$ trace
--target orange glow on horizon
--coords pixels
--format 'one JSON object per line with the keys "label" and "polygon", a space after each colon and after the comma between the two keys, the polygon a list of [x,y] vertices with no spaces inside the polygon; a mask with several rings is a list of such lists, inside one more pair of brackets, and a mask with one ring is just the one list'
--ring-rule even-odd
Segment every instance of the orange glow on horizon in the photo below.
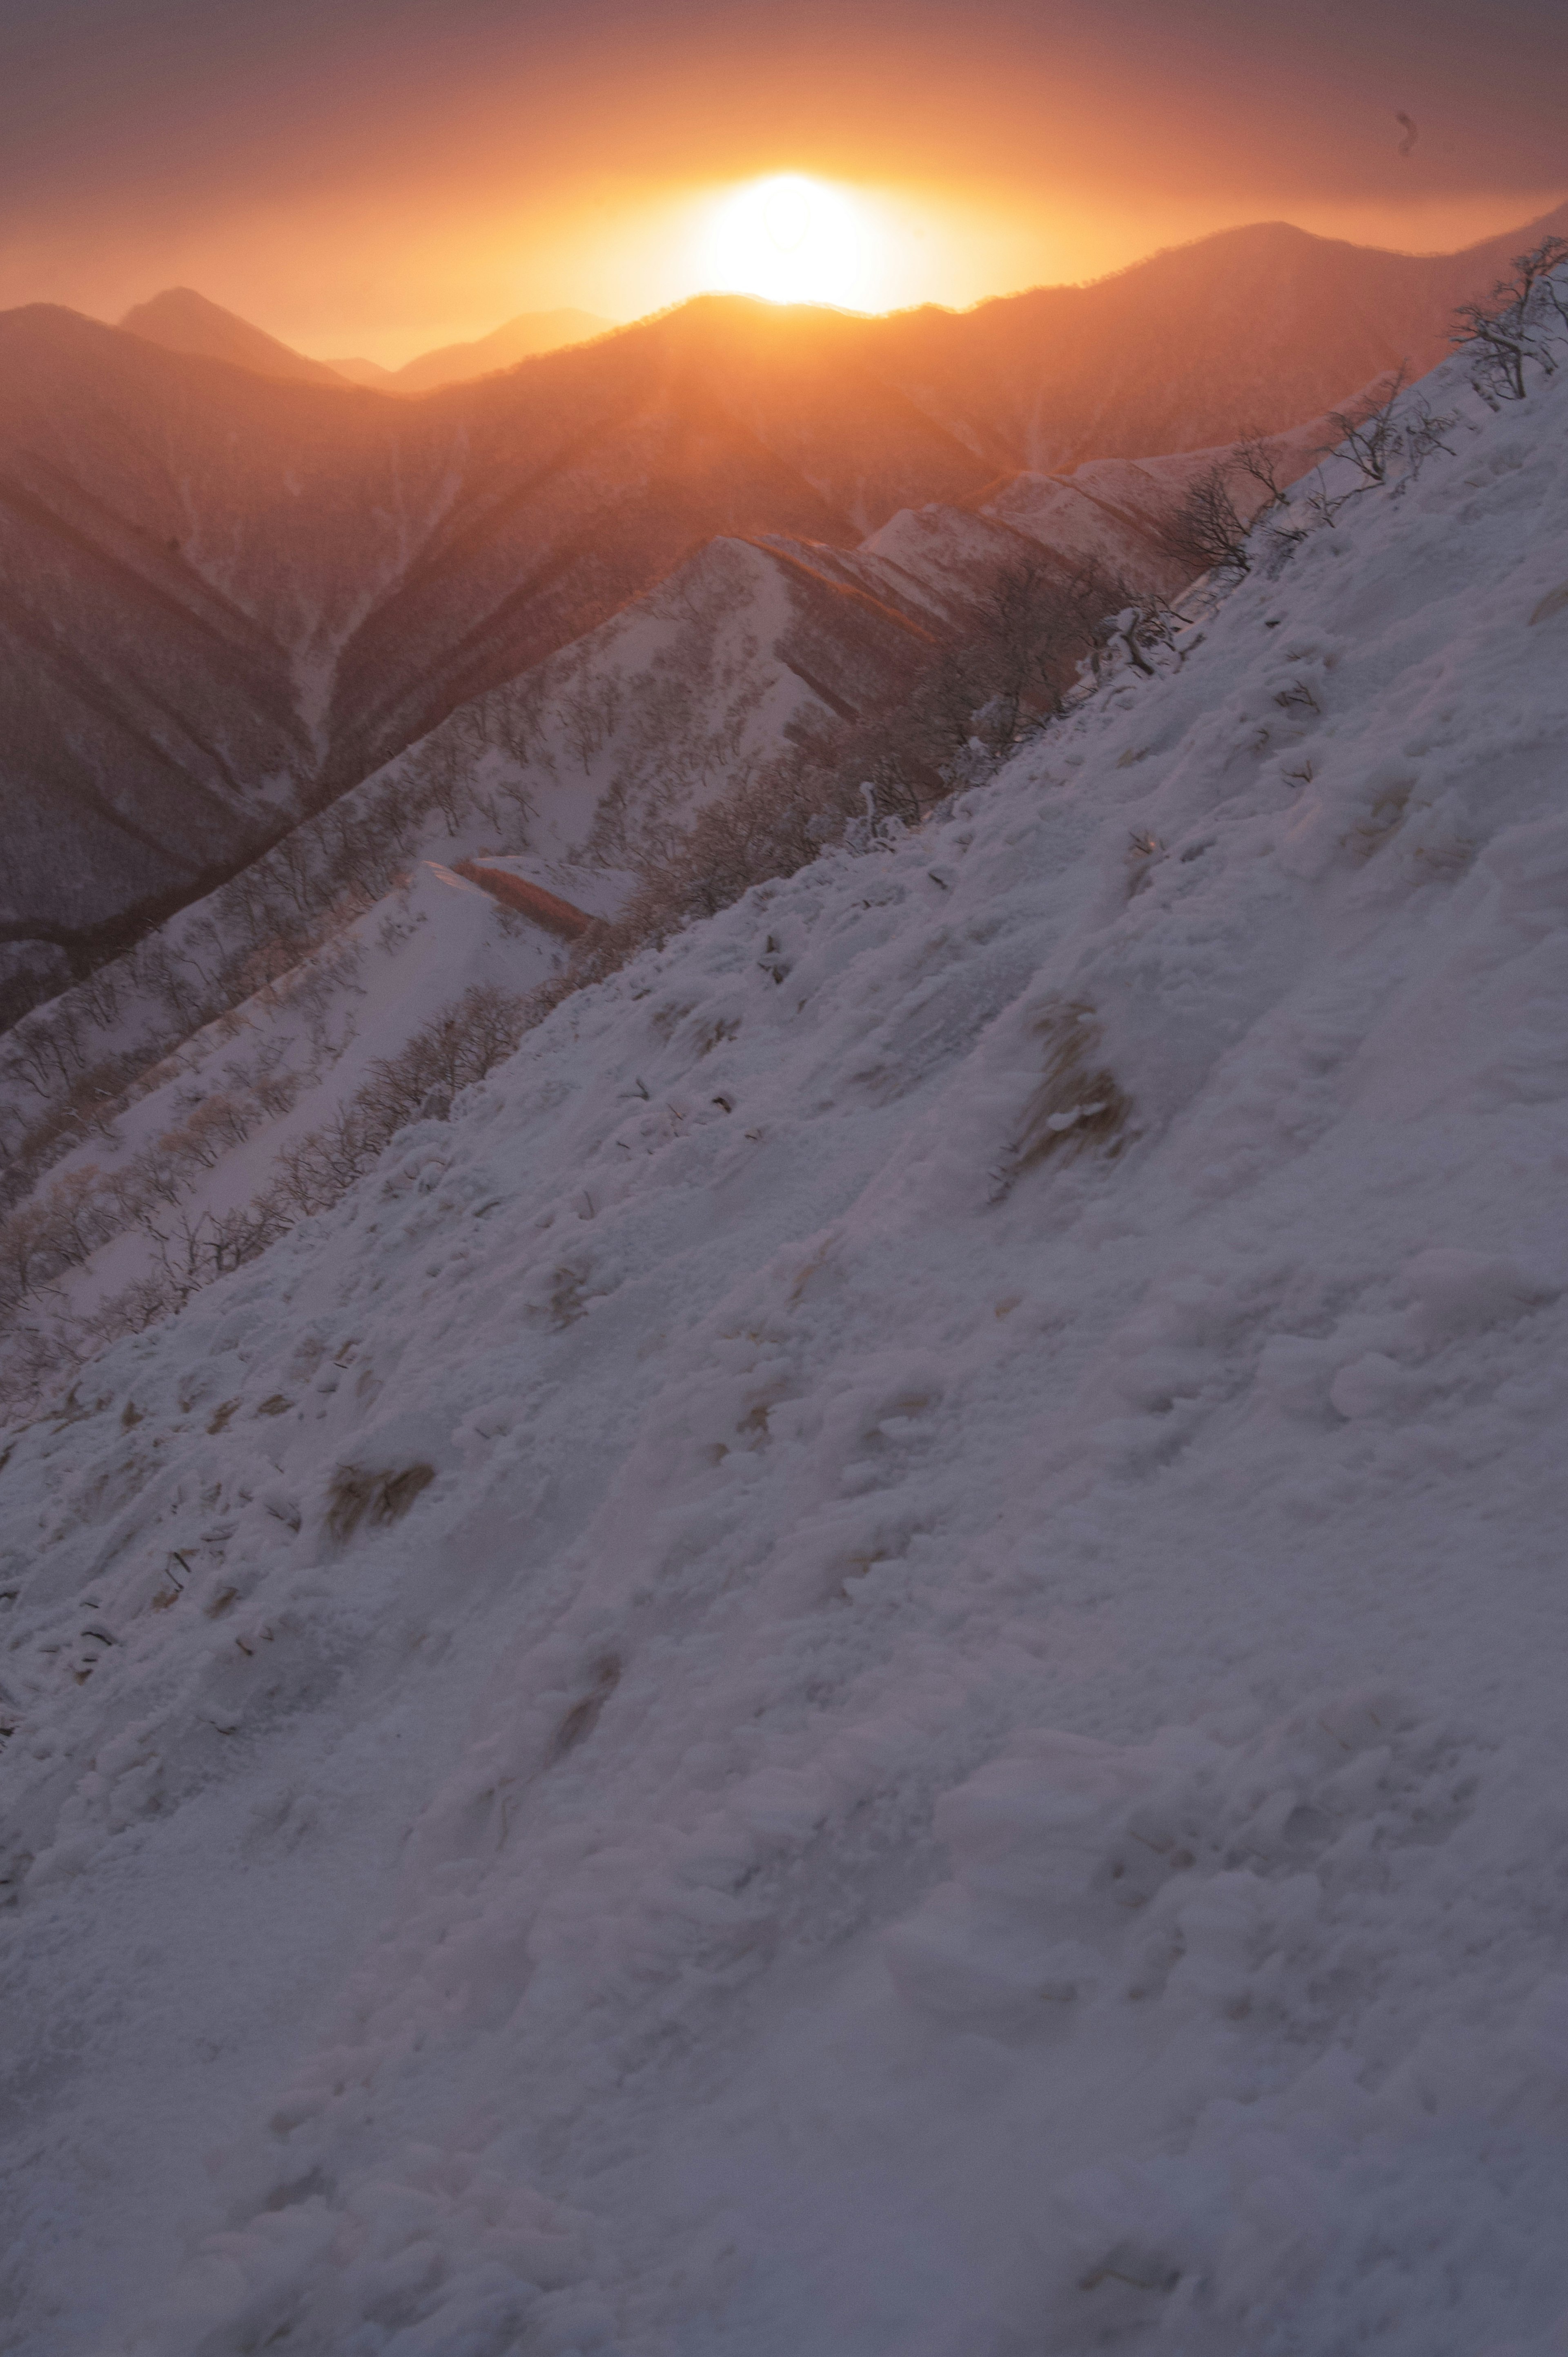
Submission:
{"label": "orange glow on horizon", "polygon": [[1183,197],[1114,206],[1067,188],[1022,199],[1008,189],[858,183],[826,174],[774,172],[703,188],[627,187],[618,201],[564,205],[552,215],[431,218],[386,266],[351,288],[321,237],[270,221],[249,234],[205,235],[202,252],[124,296],[126,305],[173,281],[196,285],[316,358],[360,352],[392,366],[440,344],[482,335],[519,313],[572,305],[615,321],[631,321],[704,292],[725,291],[880,313],[932,302],[957,309],[1035,286],[1090,282],[1162,250],[1251,221],[1283,219],[1316,234],[1408,252],[1446,253],[1528,221],[1562,200],[1563,189],[1396,206],[1215,202]]}
{"label": "orange glow on horizon", "polygon": [[95,238],[85,271],[74,236],[0,237],[8,300],[59,299],[111,321],[168,285],[190,285],[299,350],[325,361],[362,356],[393,367],[439,346],[481,337],[519,314],[572,306],[615,323],[641,317],[703,292],[727,290],[870,312],[934,302],[957,309],[1030,287],[1090,281],[1155,253],[1249,221],[1285,219],[1318,234],[1415,252],[1445,252],[1526,221],[1560,200],[1562,189],[1389,205],[1216,200],[1178,194],[1110,202],[1101,191],[852,179],[839,173],[775,170],[751,178],[671,185],[634,177],[564,186],[547,206],[432,188],[389,210],[384,192],[350,189],[204,214],[159,237],[155,253]]}

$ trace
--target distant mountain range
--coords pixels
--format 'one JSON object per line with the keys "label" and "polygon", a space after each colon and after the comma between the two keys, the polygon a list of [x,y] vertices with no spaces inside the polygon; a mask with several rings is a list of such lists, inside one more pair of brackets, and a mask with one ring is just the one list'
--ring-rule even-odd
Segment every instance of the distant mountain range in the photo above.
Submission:
{"label": "distant mountain range", "polygon": [[127,312],[118,324],[124,329],[172,351],[230,362],[264,376],[325,384],[351,383],[398,394],[414,394],[511,366],[521,360],[607,332],[614,323],[574,307],[518,316],[484,338],[432,350],[393,371],[366,359],[344,359],[328,363],[310,359],[190,288],[169,288]]}
{"label": "distant mountain range", "polygon": [[849,552],[906,509],[977,510],[1049,542],[1061,475],[1087,462],[1201,448],[1315,417],[1403,358],[1421,371],[1443,353],[1454,304],[1488,286],[1512,252],[1568,219],[1568,210],[1450,257],[1412,257],[1357,248],[1276,224],[1224,232],[1088,287],[1043,289],[956,314],[931,307],[875,319],[718,296],[407,403],[351,386],[193,293],[171,291],[110,328],[53,306],[0,314],[0,805],[7,848],[0,915],[0,977],[26,995],[194,896],[440,723],[446,716],[591,633],[721,536]]}
{"label": "distant mountain range", "polygon": [[334,368],[304,355],[190,288],[174,287],[127,311],[119,323],[121,329],[175,352],[227,361],[264,376],[332,385],[345,381]]}
{"label": "distant mountain range", "polygon": [[335,360],[330,365],[340,378],[384,392],[406,394],[422,393],[511,366],[522,360],[611,331],[615,323],[583,310],[569,307],[517,316],[484,338],[435,349],[392,371],[363,359]]}

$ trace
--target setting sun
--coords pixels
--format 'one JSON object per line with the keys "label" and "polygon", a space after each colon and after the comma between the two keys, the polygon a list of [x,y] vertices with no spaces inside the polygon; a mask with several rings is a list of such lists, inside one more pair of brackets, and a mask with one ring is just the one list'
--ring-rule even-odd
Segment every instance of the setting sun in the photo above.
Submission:
{"label": "setting sun", "polygon": [[708,216],[702,240],[702,274],[706,284],[719,290],[756,295],[776,302],[815,302],[857,308],[877,307],[883,290],[877,285],[880,241],[865,210],[840,188],[800,175],[785,174],[750,183],[721,199]]}

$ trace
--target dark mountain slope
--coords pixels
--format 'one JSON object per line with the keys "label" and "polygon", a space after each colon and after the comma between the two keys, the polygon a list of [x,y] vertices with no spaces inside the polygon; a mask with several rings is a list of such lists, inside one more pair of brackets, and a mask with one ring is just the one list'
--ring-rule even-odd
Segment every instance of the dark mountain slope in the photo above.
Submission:
{"label": "dark mountain slope", "polygon": [[8,747],[0,773],[0,809],[11,847],[0,902],[5,938],[59,941],[152,907],[245,858],[303,809],[362,776],[467,696],[512,675],[605,619],[714,534],[773,530],[849,544],[902,501],[949,498],[979,488],[986,470],[900,393],[806,357],[768,377],[768,350],[736,355],[736,381],[752,380],[751,419],[724,397],[727,331],[753,326],[745,305],[720,307],[694,337],[679,317],[413,405],[355,391],[270,381],[222,362],[189,358],[46,306],[0,316],[0,544],[8,595],[0,617]]}
{"label": "dark mountain slope", "polygon": [[419,414],[467,443],[461,486],[395,590],[368,616],[340,657],[325,784],[333,791],[465,698],[523,669],[596,624],[712,537],[778,532],[848,547],[905,504],[961,500],[982,490],[988,470],[901,393],[833,355],[840,323],[830,315],[781,313],[766,307],[712,299],[595,346],[558,354],[510,375],[430,397]]}
{"label": "dark mountain slope", "polygon": [[1403,358],[1421,374],[1445,355],[1452,312],[1457,302],[1487,289],[1519,250],[1568,226],[1568,205],[1539,222],[1453,255],[1414,256],[1362,248],[1275,223],[1233,230],[1159,255],[1090,286],[1038,289],[957,314],[929,308],[862,324],[856,348],[865,363],[901,387],[947,429],[1004,465],[1058,472],[1091,457],[1135,457],[1228,442],[1243,425],[1272,432],[1320,413]]}
{"label": "dark mountain slope", "polygon": [[63,311],[41,307],[0,316],[0,809],[8,849],[0,887],[0,926],[59,938],[183,894],[245,857],[299,811],[320,761],[311,720],[312,664],[396,561],[397,535],[386,504],[397,471],[389,447],[374,437],[373,398],[274,382],[228,365],[189,359]]}

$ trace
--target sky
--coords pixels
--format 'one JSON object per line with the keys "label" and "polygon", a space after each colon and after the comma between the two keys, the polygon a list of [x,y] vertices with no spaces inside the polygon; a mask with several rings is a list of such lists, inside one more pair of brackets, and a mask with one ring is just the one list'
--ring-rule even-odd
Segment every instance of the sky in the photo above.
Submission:
{"label": "sky", "polygon": [[630,318],[722,283],[885,309],[929,299],[960,306],[1032,285],[1082,280],[1219,227],[1262,218],[1412,251],[1445,250],[1531,219],[1567,192],[1568,9],[1545,0],[0,0],[0,306],[48,299],[110,319],[167,284],[188,284],[321,358],[360,353],[390,364],[526,311],[572,305],[612,319]]}

